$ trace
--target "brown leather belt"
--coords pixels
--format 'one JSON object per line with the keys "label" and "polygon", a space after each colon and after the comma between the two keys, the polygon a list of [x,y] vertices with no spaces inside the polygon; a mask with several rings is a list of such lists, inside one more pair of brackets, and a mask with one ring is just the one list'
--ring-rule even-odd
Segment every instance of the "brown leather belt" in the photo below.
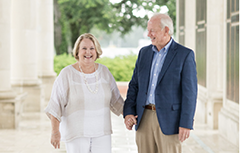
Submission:
{"label": "brown leather belt", "polygon": [[148,109],[152,110],[156,110],[155,105],[146,105],[145,108]]}

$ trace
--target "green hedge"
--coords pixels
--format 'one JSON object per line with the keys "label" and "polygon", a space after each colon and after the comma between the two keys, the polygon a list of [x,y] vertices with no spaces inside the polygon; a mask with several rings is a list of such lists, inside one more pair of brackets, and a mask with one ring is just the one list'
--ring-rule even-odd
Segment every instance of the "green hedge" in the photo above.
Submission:
{"label": "green hedge", "polygon": [[[101,58],[96,61],[98,63],[100,63],[108,67],[108,68],[114,77],[116,81],[130,81],[131,79],[137,57],[138,56],[132,53],[128,55],[121,55],[117,56],[114,58],[105,57]],[[61,55],[59,55],[55,56],[54,61],[54,69],[57,74],[59,74],[62,68],[67,67],[65,66],[73,64],[77,61],[71,55],[63,54]]]}
{"label": "green hedge", "polygon": [[67,66],[75,63],[76,61],[74,57],[65,53],[64,54],[58,55],[54,57],[54,70],[57,74],[58,75],[63,68]]}

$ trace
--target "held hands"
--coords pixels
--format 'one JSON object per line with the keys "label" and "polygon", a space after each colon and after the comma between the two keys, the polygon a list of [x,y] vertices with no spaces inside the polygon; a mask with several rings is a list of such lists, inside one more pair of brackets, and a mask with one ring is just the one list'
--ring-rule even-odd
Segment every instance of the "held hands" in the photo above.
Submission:
{"label": "held hands", "polygon": [[61,135],[59,131],[55,132],[52,132],[51,137],[51,143],[54,147],[56,150],[58,148],[59,150],[60,146],[60,141]]}
{"label": "held hands", "polygon": [[135,119],[139,116],[130,115],[126,115],[128,116],[125,116],[125,121],[124,122],[126,126],[126,127],[128,130],[132,130],[133,125],[137,125],[137,120]]}
{"label": "held hands", "polygon": [[189,139],[190,133],[190,129],[186,128],[179,127],[179,140],[182,142],[186,140],[188,137]]}

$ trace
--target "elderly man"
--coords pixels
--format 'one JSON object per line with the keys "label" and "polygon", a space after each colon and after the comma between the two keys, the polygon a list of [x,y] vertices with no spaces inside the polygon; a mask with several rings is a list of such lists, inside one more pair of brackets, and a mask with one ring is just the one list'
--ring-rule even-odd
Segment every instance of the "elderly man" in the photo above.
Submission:
{"label": "elderly man", "polygon": [[130,82],[124,107],[124,116],[127,129],[131,130],[134,124],[136,131],[136,141],[139,153],[181,153],[182,151],[181,143],[189,137],[190,131],[193,127],[194,116],[196,104],[197,90],[197,84],[196,67],[194,53],[193,51],[175,42],[172,37],[173,31],[173,23],[171,19],[168,15],[159,13],[152,16],[148,23],[148,37],[150,37],[152,44],[144,47],[140,50],[132,78]]}

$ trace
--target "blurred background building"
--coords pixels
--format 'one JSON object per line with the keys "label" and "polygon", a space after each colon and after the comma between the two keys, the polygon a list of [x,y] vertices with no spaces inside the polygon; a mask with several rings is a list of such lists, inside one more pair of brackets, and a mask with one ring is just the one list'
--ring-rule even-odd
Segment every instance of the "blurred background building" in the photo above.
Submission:
{"label": "blurred background building", "polygon": [[239,0],[177,0],[177,38],[180,43],[194,50],[196,55],[196,58],[199,88],[197,104],[196,120],[205,123],[213,129],[218,129],[220,134],[235,145],[239,145]]}

